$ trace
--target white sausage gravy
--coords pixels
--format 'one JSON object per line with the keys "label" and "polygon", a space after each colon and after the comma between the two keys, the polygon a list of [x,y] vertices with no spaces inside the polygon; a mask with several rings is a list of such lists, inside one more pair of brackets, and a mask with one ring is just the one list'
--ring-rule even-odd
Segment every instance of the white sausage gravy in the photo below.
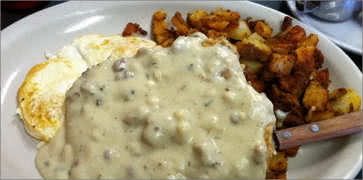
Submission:
{"label": "white sausage gravy", "polygon": [[240,65],[238,53],[222,43],[206,46],[207,39],[202,33],[196,33],[188,37],[179,37],[170,48],[155,47],[150,49],[141,49],[135,57],[123,59],[109,59],[85,72],[73,85],[66,95],[66,120],[55,137],[47,144],[41,147],[36,158],[36,165],[41,175],[46,179],[60,178],[83,179],[120,179],[167,178],[171,179],[192,178],[265,178],[267,163],[267,149],[264,137],[265,127],[275,121],[272,104],[265,95],[257,92],[247,83]]}

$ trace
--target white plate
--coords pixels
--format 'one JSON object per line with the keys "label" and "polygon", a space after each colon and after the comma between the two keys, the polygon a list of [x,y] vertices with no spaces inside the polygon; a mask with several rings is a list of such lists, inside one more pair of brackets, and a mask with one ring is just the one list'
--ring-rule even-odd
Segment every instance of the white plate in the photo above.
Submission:
{"label": "white plate", "polygon": [[356,20],[352,18],[346,21],[342,22],[337,22],[337,23],[325,21],[313,17],[309,15],[305,15],[301,13],[296,10],[296,2],[292,0],[287,0],[288,6],[293,14],[300,20],[304,23],[312,26],[312,27],[328,36],[328,38],[343,48],[357,54],[362,54],[362,25]]}
{"label": "white plate", "polygon": [[[70,43],[73,38],[88,33],[99,33],[110,34],[119,33],[128,21],[137,22],[150,32],[150,25],[152,13],[161,8],[165,8],[170,15],[177,11],[185,12],[200,8],[211,10],[218,6],[239,11],[243,18],[250,16],[256,19],[264,19],[277,31],[284,16],[282,13],[250,2],[164,2],[99,2],[71,1],[39,12],[27,17],[3,30],[1,42],[1,155],[1,172],[2,178],[38,178],[39,176],[34,164],[34,160],[36,152],[36,142],[26,135],[22,125],[15,115],[16,105],[16,93],[27,71],[36,64],[44,61],[43,55],[45,50],[53,52]],[[362,145],[359,134],[327,142],[314,143],[304,146],[296,158],[289,160],[289,166],[288,177],[293,178],[353,178],[361,167],[362,161]],[[320,35],[319,47],[326,57],[325,65],[331,72],[332,81],[335,86],[352,87],[362,93],[362,74],[343,51],[331,42],[325,36]],[[305,26],[308,33],[312,31]]]}

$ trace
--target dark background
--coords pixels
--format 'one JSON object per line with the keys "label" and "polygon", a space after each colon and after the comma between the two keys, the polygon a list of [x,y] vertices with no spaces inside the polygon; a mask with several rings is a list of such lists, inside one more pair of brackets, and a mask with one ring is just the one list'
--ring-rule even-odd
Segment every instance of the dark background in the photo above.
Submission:
{"label": "dark background", "polygon": [[[14,2],[7,2],[1,1],[1,30],[24,17],[29,15],[40,10],[65,2],[66,1],[42,1],[32,2],[28,1],[24,4],[22,6],[16,5],[18,6],[14,6]],[[258,3],[280,11],[291,16],[293,16],[287,5],[285,1],[255,1]],[[362,56],[350,52],[343,49],[343,50],[353,61],[358,67],[362,72]],[[360,171],[360,172],[355,179],[362,179],[362,171]]]}

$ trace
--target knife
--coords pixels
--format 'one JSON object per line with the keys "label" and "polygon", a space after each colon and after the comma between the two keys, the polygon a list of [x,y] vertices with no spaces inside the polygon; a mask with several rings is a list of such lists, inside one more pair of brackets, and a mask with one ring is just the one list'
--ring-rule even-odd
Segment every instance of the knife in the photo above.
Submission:
{"label": "knife", "polygon": [[284,129],[279,130],[274,132],[274,138],[277,149],[281,150],[290,148],[307,143],[319,141],[326,140],[351,134],[361,132],[363,127],[362,115],[362,111],[361,111],[351,113],[335,117],[334,118],[321,121],[314,122],[307,124],[295,127]]}

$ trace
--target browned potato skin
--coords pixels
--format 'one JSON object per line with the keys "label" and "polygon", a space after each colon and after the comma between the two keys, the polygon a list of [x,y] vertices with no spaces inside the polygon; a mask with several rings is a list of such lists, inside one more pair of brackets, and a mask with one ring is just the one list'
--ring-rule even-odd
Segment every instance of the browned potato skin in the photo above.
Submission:
{"label": "browned potato skin", "polygon": [[329,96],[329,104],[331,105],[332,111],[334,111],[336,115],[340,115],[356,111],[359,111],[361,104],[361,97],[356,90],[350,88],[346,89],[339,88],[331,92]]}
{"label": "browned potato skin", "polygon": [[336,114],[332,111],[322,111],[324,112],[317,111],[313,111],[311,109],[306,117],[306,120],[308,123],[313,122],[329,119],[334,117],[335,115]]}
{"label": "browned potato skin", "polygon": [[283,120],[283,127],[290,128],[288,127],[293,127],[305,124],[304,115],[303,116],[303,111],[302,107],[296,107],[292,109],[287,116],[286,119]]}
{"label": "browned potato skin", "polygon": [[308,109],[315,108],[316,111],[324,111],[328,102],[328,90],[323,88],[318,81],[311,81],[308,87],[306,88],[304,96],[303,101],[304,106]]}
{"label": "browned potato skin", "polygon": [[262,21],[258,21],[254,27],[254,31],[264,38],[266,39],[271,38],[272,32],[272,28],[268,25],[266,24]]}
{"label": "browned potato skin", "polygon": [[306,37],[305,30],[301,27],[297,25],[295,26],[294,26],[285,33],[282,37],[280,37],[284,39],[295,43],[300,42],[304,40],[305,40]]}
{"label": "browned potato skin", "polygon": [[124,29],[122,33],[123,38],[124,37],[131,36],[135,34],[139,34],[144,36],[147,35],[147,32],[140,27],[139,24],[135,23],[128,23]]}
{"label": "browned potato skin", "polygon": [[251,60],[257,60],[263,62],[269,61],[268,60],[272,52],[270,48],[264,43],[263,42],[256,39],[247,38],[242,41],[240,41],[235,44],[239,53],[241,58]]}
{"label": "browned potato skin", "polygon": [[310,34],[304,41],[300,42],[299,41],[297,46],[300,47],[304,47],[311,46],[316,47],[319,41],[319,39],[317,35],[315,34]]}
{"label": "browned potato skin", "polygon": [[326,68],[321,70],[315,71],[313,72],[311,76],[312,76],[313,80],[314,80],[318,81],[323,88],[327,89],[329,86],[331,82],[329,78],[329,70]]}
{"label": "browned potato skin", "polygon": [[281,29],[280,27],[281,32],[285,31],[287,29],[292,26],[292,18],[288,16],[285,16],[281,25]]}
{"label": "browned potato skin", "polygon": [[295,62],[295,57],[291,55],[285,55],[281,54],[273,53],[270,60],[269,67],[269,71],[277,74],[277,76],[280,76],[289,75],[291,72]]}
{"label": "browned potato skin", "polygon": [[171,21],[174,26],[175,24],[176,30],[177,35],[182,35],[186,36],[190,34],[191,30],[189,26],[185,21],[182,16],[180,12],[176,12],[174,16],[172,17]]}
{"label": "browned potato skin", "polygon": [[167,47],[171,45],[172,43],[176,38],[175,33],[172,31],[168,29],[168,23],[165,21],[167,17],[167,14],[161,10],[160,10],[153,14],[152,23],[152,34],[155,41],[159,44],[164,47]]}
{"label": "browned potato skin", "polygon": [[278,82],[281,89],[292,94],[298,98],[300,98],[305,90],[309,82],[309,75],[304,72],[295,71],[293,75],[285,76],[279,78]]}
{"label": "browned potato skin", "polygon": [[285,153],[283,152],[277,152],[276,155],[272,156],[272,161],[269,161],[269,162],[268,166],[271,171],[278,172],[286,172],[287,168],[287,157]]}

